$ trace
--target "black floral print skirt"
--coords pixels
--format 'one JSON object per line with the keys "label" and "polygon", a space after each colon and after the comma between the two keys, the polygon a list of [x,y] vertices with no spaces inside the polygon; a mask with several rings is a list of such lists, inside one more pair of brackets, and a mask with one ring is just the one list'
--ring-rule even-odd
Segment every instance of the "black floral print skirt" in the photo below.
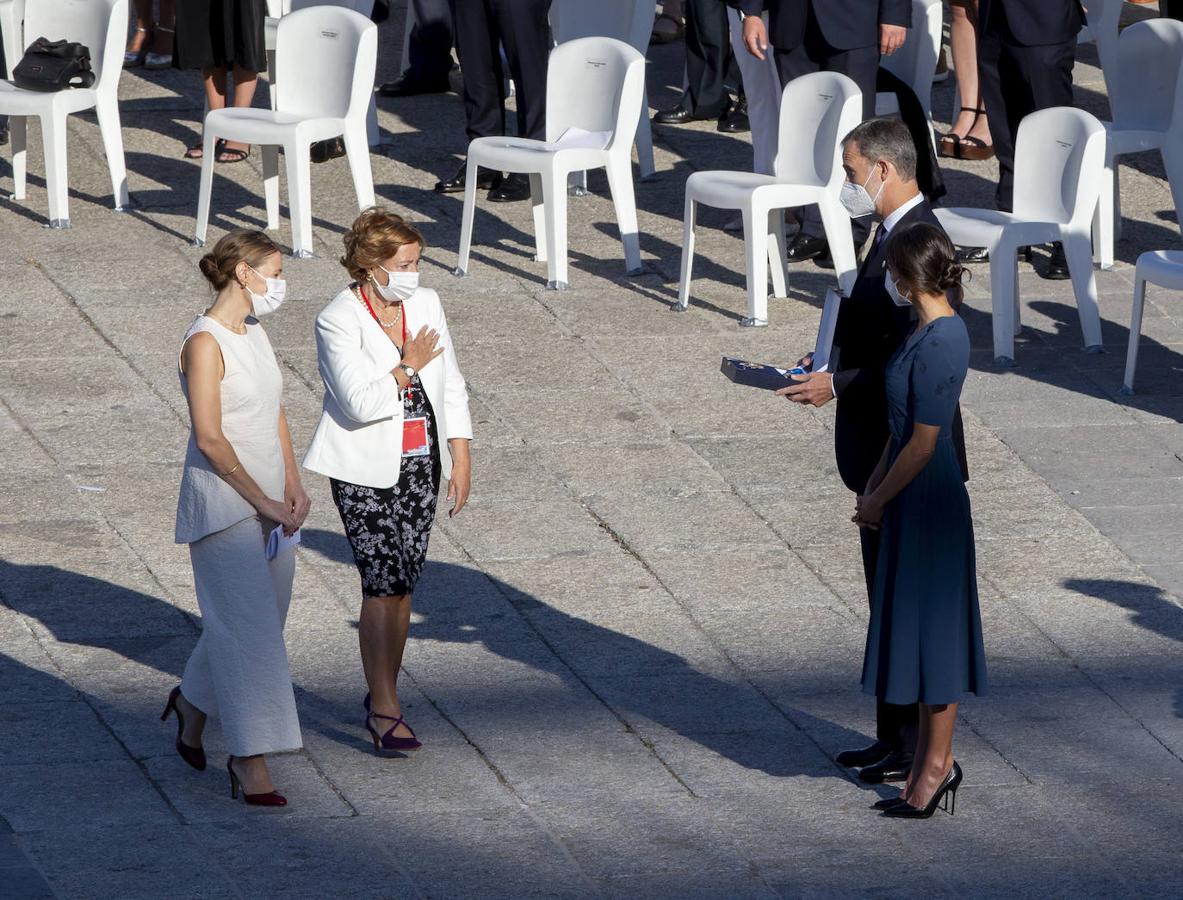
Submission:
{"label": "black floral print skirt", "polygon": [[[435,514],[441,475],[440,455],[433,409],[416,375],[404,396],[404,416],[409,417],[426,416],[430,453],[426,456],[402,457],[399,482],[392,488],[376,488],[330,479],[333,500],[338,510],[361,577],[363,596],[403,596],[413,592],[422,573]],[[400,452],[402,448],[392,448],[392,452]]]}

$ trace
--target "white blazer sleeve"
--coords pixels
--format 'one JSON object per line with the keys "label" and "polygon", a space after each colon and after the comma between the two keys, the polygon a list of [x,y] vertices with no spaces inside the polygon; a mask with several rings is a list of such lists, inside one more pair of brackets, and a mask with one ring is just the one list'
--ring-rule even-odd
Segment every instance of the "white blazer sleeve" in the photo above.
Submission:
{"label": "white blazer sleeve", "polygon": [[445,370],[444,399],[448,438],[472,439],[473,436],[466,383],[460,369],[441,303],[438,308],[438,322],[436,329],[440,336],[440,343],[444,350],[443,359]]}
{"label": "white blazer sleeve", "polygon": [[361,348],[361,337],[353,323],[342,322],[339,317],[322,314],[316,320],[316,335],[319,370],[326,388],[344,414],[356,422],[367,423],[401,415],[402,409],[397,383],[388,372],[375,379]]}

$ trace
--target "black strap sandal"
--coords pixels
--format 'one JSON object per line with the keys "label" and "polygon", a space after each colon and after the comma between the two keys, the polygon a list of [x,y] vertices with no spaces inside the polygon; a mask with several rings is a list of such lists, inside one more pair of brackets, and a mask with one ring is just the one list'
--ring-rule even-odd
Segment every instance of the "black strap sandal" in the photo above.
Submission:
{"label": "black strap sandal", "polygon": [[249,158],[250,154],[250,147],[245,150],[237,148],[230,148],[223,146],[215,156],[215,161],[220,164],[231,164],[241,162]]}

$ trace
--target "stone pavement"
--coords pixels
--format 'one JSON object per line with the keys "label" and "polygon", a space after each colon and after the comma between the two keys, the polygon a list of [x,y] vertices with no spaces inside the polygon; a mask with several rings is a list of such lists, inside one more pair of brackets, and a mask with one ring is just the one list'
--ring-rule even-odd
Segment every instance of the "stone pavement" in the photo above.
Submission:
{"label": "stone pavement", "polygon": [[[307,747],[271,764],[292,805],[279,812],[247,808],[228,799],[217,726],[206,732],[211,770],[194,774],[172,752],[172,728],[156,719],[200,628],[187,553],[170,538],[187,418],[174,373],[179,336],[208,299],[190,245],[198,167],[179,158],[201,112],[194,78],[175,73],[125,74],[121,102],[135,213],[113,215],[93,116],[74,117],[70,135],[73,230],[49,232],[36,127],[29,201],[0,207],[0,810],[0,895],[5,897],[912,896],[1177,896],[1183,846],[1180,562],[1171,550],[1183,518],[1182,331],[1173,294],[1151,290],[1136,397],[1119,397],[1133,261],[1139,249],[1180,245],[1157,159],[1138,157],[1122,173],[1126,230],[1116,270],[1098,273],[1108,357],[1083,356],[1069,285],[1022,272],[1024,325],[1016,369],[999,373],[990,363],[988,273],[976,271],[965,313],[976,345],[965,409],[992,693],[963,704],[955,748],[967,775],[955,818],[887,822],[867,808],[886,792],[863,789],[832,758],[871,729],[874,704],[856,690],[867,612],[850,504],[832,463],[832,408],[806,412],[722,379],[719,355],[788,360],[811,344],[828,272],[794,269],[791,299],[771,302],[769,328],[743,331],[742,245],[706,211],[691,311],[675,316],[683,180],[693,168],[748,166],[748,144],[704,126],[657,130],[659,177],[637,187],[646,275],[626,277],[603,174],[591,175],[592,196],[571,201],[571,292],[545,293],[526,206],[479,207],[470,277],[452,279],[461,201],[429,192],[463,148],[461,102],[453,95],[381,103],[385,148],[373,163],[381,200],[420,223],[429,241],[423,280],[441,291],[470,388],[477,436],[473,502],[458,519],[439,519],[407,653],[403,703],[426,748],[403,759],[376,759],[362,727],[357,580],[324,479],[306,477],[314,503],[301,551],[288,642]],[[314,168],[317,259],[285,262],[291,300],[266,324],[285,372],[285,402],[300,453],[321,407],[311,321],[344,280],[335,259],[355,206],[344,159]],[[212,234],[264,224],[258,157],[217,171]],[[654,106],[670,103],[680,72],[676,45],[653,49],[649,79]],[[950,202],[985,203],[993,165],[952,166]],[[1101,113],[1106,105],[1093,51],[1083,47],[1077,77],[1080,105]],[[399,16],[383,29],[383,47],[398,47]],[[951,107],[951,84],[937,90],[938,111]]]}

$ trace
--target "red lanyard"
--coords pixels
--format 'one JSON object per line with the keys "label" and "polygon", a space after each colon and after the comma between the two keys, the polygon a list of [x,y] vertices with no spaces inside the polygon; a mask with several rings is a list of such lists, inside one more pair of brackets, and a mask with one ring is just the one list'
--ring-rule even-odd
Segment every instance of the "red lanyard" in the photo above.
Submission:
{"label": "red lanyard", "polygon": [[[385,328],[378,317],[366,293],[364,286],[358,284],[358,289],[366,307],[374,319],[381,327]],[[401,319],[402,343],[404,347],[407,340],[407,333],[405,307],[401,308]],[[405,390],[408,401],[413,399],[413,391],[409,382]],[[402,348],[400,346],[400,357]]]}

